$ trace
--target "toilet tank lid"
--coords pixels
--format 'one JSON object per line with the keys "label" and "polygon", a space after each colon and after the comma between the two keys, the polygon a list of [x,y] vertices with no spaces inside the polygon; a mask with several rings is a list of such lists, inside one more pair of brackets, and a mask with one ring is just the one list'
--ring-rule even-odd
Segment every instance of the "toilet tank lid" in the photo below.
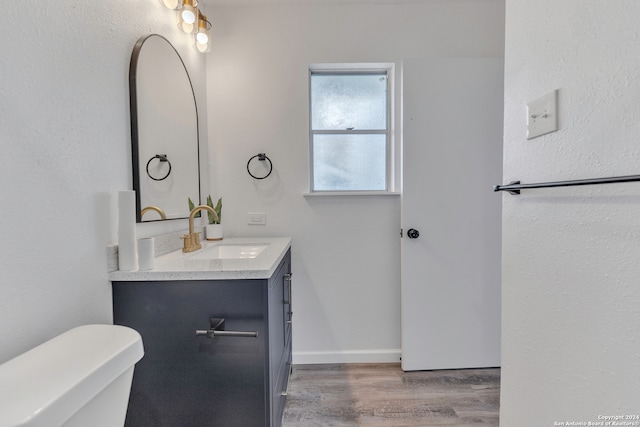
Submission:
{"label": "toilet tank lid", "polygon": [[64,422],[115,379],[141,359],[144,353],[141,336],[138,332],[128,327],[113,325],[86,325],[72,329],[5,363],[0,366],[0,427],[34,426],[49,426]]}

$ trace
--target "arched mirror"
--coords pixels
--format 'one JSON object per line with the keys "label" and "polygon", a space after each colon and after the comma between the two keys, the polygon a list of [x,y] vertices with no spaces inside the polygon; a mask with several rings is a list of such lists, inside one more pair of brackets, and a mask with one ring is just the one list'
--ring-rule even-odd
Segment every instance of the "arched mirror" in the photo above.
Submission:
{"label": "arched mirror", "polygon": [[135,45],[131,59],[129,76],[132,144],[133,184],[137,199],[137,222],[143,222],[170,219],[186,218],[189,214],[188,198],[196,204],[200,204],[198,117],[195,96],[187,70],[179,54],[167,39],[157,34],[141,37]]}

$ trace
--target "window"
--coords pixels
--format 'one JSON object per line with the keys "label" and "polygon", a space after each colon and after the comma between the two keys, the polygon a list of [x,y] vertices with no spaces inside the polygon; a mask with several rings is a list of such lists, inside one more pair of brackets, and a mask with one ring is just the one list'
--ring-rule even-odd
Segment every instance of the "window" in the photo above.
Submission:
{"label": "window", "polygon": [[332,69],[324,67],[310,69],[310,116],[311,192],[386,192],[390,190],[390,154],[391,150],[390,135],[390,97],[389,68],[346,68]]}

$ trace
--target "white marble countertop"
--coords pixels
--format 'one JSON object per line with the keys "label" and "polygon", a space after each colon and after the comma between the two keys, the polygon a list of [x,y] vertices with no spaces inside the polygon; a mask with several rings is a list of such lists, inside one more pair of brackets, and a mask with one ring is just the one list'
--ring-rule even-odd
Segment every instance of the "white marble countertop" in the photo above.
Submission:
{"label": "white marble countertop", "polygon": [[[180,249],[154,258],[154,269],[145,271],[114,271],[109,273],[109,280],[114,281],[161,281],[186,280],[266,279],[272,276],[291,244],[291,238],[226,238],[220,241],[202,241],[202,249],[189,253],[183,253]],[[207,259],[205,251],[215,246],[262,245],[267,244],[266,248],[254,258]]]}

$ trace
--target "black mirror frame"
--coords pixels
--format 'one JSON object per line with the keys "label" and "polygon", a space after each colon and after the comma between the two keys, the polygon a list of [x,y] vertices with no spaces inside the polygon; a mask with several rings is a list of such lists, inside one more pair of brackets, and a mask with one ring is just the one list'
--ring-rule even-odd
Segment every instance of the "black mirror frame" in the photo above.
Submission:
{"label": "black mirror frame", "polygon": [[[197,102],[190,76],[182,58],[178,52],[168,39],[158,34],[150,34],[141,37],[134,46],[130,62],[129,73],[130,112],[131,124],[132,169],[133,190],[136,192],[136,223],[142,223],[142,211],[140,191],[139,145],[136,82],[137,84],[137,64],[143,44],[151,37],[159,37],[165,41],[173,49],[183,66],[187,77],[193,98],[196,114],[196,131],[197,153],[198,185],[198,200],[197,205],[201,205],[200,158],[199,118]],[[177,219],[187,219],[188,215],[184,217],[162,219],[146,221],[147,222],[161,221]]]}

